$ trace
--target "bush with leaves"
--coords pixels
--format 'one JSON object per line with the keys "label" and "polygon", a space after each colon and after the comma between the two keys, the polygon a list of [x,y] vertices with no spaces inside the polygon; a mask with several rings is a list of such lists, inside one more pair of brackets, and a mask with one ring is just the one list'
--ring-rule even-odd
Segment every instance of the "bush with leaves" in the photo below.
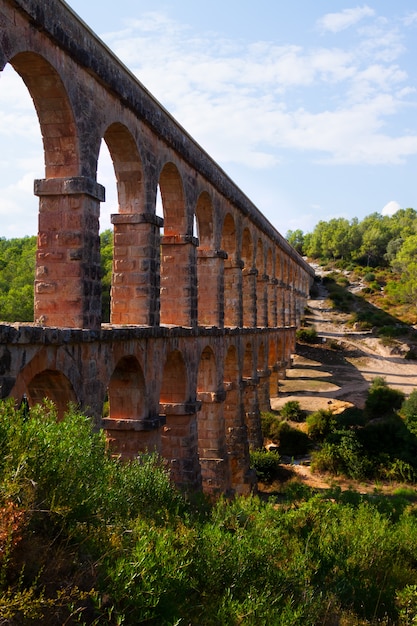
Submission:
{"label": "bush with leaves", "polygon": [[254,450],[250,452],[250,464],[252,468],[256,470],[258,480],[268,483],[273,481],[277,476],[279,472],[280,462],[280,458],[277,452],[263,449],[261,450]]}
{"label": "bush with leaves", "polygon": [[306,413],[301,407],[299,402],[295,400],[290,400],[285,403],[280,410],[280,413],[284,419],[293,421],[300,422],[304,421],[306,417]]}
{"label": "bush with leaves", "polygon": [[312,344],[317,342],[317,332],[315,328],[316,327],[306,327],[300,329],[296,331],[296,339],[301,342]]}
{"label": "bush with leaves", "polygon": [[383,417],[391,414],[395,411],[400,409],[404,400],[405,395],[402,391],[390,388],[383,377],[376,377],[371,381],[371,385],[369,389],[365,403],[365,412],[368,418],[371,419]]}
{"label": "bush with leaves", "polygon": [[404,400],[401,406],[400,413],[403,418],[408,429],[415,435],[417,435],[417,389],[414,389],[411,393],[408,398]]}
{"label": "bush with leaves", "polygon": [[308,416],[306,420],[308,435],[314,440],[319,441],[323,441],[331,432],[335,430],[337,423],[337,419],[331,410],[319,409]]}

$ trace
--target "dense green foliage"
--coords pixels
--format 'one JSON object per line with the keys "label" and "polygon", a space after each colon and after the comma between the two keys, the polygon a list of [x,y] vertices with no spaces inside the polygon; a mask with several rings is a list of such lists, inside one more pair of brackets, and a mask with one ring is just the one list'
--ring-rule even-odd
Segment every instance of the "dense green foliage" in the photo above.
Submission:
{"label": "dense green foliage", "polygon": [[33,321],[34,289],[35,256],[36,252],[36,237],[27,237],[18,239],[8,239],[0,238],[0,320],[7,321]]}
{"label": "dense green foliage", "polygon": [[301,421],[292,402],[283,406],[279,413],[262,413],[262,428],[265,439],[275,443],[279,455],[301,457],[312,451],[312,466],[314,470],[361,480],[395,480],[412,483],[417,482],[417,391],[413,391],[407,400],[401,391],[390,388],[383,377],[377,377],[370,383],[364,409],[352,408],[336,415],[330,408],[317,410],[307,415],[305,427],[301,430],[295,422]]}
{"label": "dense green foliage", "polygon": [[[34,282],[36,247],[36,237],[29,237],[10,239],[0,238],[0,320],[11,322],[20,321],[25,322],[33,321],[34,313]],[[100,235],[101,249],[102,289],[102,309],[103,321],[108,322],[109,320],[111,271],[112,267],[113,245],[113,234],[111,230],[107,230]]]}
{"label": "dense green foliage", "polygon": [[[363,279],[368,285],[367,289],[370,293],[381,290],[381,285],[394,304],[415,305],[417,293],[417,212],[411,208],[398,210],[393,216],[384,216],[379,213],[370,214],[361,221],[355,218],[350,221],[344,218],[333,218],[327,222],[319,221],[312,232],[304,234],[301,230],[288,231],[287,240],[302,254],[322,261],[331,260],[346,268],[352,269],[355,265],[365,268]],[[385,267],[386,272],[382,283],[368,268]]]}
{"label": "dense green foliage", "polygon": [[9,402],[0,403],[0,621],[4,624],[24,626],[29,624],[152,625],[195,624],[200,626],[249,625],[313,626],[317,624],[412,624],[417,617],[417,521],[415,495],[405,489],[389,500],[374,495],[371,500],[354,492],[343,493],[335,489],[318,495],[296,482],[282,488],[279,501],[263,502],[255,496],[211,503],[178,493],[169,483],[168,475],[155,456],[148,456],[126,464],[107,457],[102,434],[93,432],[89,420],[73,410],[59,423],[51,405],[32,409],[28,418],[18,413]]}

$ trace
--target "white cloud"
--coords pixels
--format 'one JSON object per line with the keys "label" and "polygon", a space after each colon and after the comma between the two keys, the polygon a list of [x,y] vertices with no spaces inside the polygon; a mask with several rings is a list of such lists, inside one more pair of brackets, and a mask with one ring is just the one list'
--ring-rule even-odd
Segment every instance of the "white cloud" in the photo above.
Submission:
{"label": "white cloud", "polygon": [[383,216],[384,215],[391,216],[397,212],[401,208],[400,204],[396,201],[389,201],[383,208],[381,212]]}
{"label": "white cloud", "polygon": [[[193,36],[187,29],[153,12],[150,18],[136,21],[122,33],[107,34],[111,47],[134,71],[139,78],[213,158],[224,163],[233,162],[257,168],[267,168],[280,164],[288,150],[317,153],[315,161],[338,163],[401,163],[408,155],[417,153],[416,132],[401,136],[389,130],[388,122],[400,113],[414,91],[407,83],[407,72],[391,60],[402,52],[401,39],[393,26],[378,18],[364,30],[350,47],[309,49],[298,45],[276,45],[266,41],[254,42],[246,46],[243,42]],[[365,6],[325,16],[324,24],[329,28],[340,29],[376,15],[372,8]]]}
{"label": "white cloud", "polygon": [[329,13],[323,16],[317,23],[317,24],[321,30],[336,33],[346,29],[356,24],[366,17],[371,17],[375,15],[375,11],[371,8],[365,5],[362,7],[358,7],[350,9],[346,9],[338,13]]}

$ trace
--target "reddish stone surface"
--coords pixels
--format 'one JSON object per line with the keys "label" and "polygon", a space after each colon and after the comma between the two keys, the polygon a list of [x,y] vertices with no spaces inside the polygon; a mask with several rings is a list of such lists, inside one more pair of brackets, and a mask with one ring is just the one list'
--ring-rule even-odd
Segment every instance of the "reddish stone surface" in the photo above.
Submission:
{"label": "reddish stone surface", "polygon": [[[277,393],[279,378],[290,364],[295,345],[295,328],[300,319],[313,276],[312,270],[232,181],[63,2],[57,0],[0,0],[0,70],[9,62],[24,80],[36,107],[44,145],[45,177],[35,182],[35,193],[39,198],[39,225],[35,283],[35,317],[33,325],[0,324],[0,397],[15,396],[17,403],[25,392],[31,405],[49,396],[56,404],[61,417],[70,401],[78,404],[105,430],[112,453],[130,459],[146,450],[156,450],[165,458],[176,484],[189,488],[202,488],[209,493],[248,493],[256,483],[249,467],[249,447],[261,447],[260,411],[269,409],[269,397]],[[113,162],[118,193],[119,211],[113,216],[114,246],[111,298],[111,325],[101,325],[101,286],[99,218],[105,191],[97,179],[97,163],[102,139],[106,142]],[[156,216],[157,197],[161,197],[163,218]]]}

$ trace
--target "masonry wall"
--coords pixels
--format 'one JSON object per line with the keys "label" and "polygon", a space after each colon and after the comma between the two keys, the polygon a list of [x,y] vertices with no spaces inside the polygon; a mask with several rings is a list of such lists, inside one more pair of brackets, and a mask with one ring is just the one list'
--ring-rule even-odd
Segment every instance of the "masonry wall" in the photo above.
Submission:
{"label": "masonry wall", "polygon": [[[253,483],[248,460],[249,447],[262,446],[259,413],[268,409],[270,395],[278,392],[279,372],[290,364],[295,344],[295,334],[314,273],[234,183],[72,11],[59,0],[0,0],[0,71],[8,62],[18,72],[31,94],[38,117],[44,145],[45,175],[33,185],[39,200],[39,225],[35,283],[35,317],[33,325],[5,325],[1,326],[0,397],[28,395],[32,404],[50,396],[63,414],[68,401],[78,402],[105,429],[113,452],[129,458],[148,448],[157,449],[170,463],[173,478],[178,484],[203,488],[209,492],[248,491]],[[97,179],[97,161],[102,140],[106,142],[113,162],[119,202],[118,213],[112,216],[114,239],[110,326],[102,326],[99,221],[105,190]],[[157,196],[161,197],[163,218],[156,215]]]}

